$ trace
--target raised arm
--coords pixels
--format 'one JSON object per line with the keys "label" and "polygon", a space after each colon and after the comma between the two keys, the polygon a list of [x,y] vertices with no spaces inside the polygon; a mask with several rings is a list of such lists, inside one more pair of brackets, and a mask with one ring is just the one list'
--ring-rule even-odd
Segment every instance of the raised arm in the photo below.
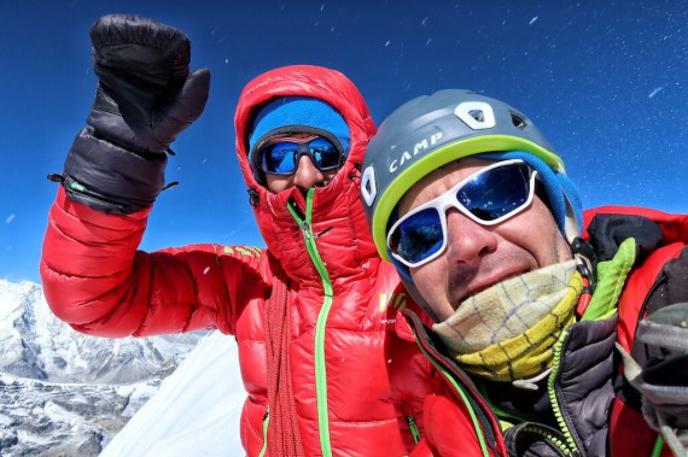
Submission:
{"label": "raised arm", "polygon": [[202,245],[147,253],[136,251],[144,231],[151,206],[164,185],[164,170],[169,144],[202,113],[209,91],[209,72],[205,69],[189,74],[190,42],[180,30],[136,16],[111,15],[99,19],[91,30],[94,65],[99,82],[95,100],[87,121],[88,126],[78,134],[69,152],[63,174],[53,177],[63,184],[50,211],[41,264],[41,273],[47,300],[54,312],[79,331],[106,336],[148,335],[214,327],[231,333],[237,309],[262,290],[260,268],[262,254],[241,256],[213,245]]}

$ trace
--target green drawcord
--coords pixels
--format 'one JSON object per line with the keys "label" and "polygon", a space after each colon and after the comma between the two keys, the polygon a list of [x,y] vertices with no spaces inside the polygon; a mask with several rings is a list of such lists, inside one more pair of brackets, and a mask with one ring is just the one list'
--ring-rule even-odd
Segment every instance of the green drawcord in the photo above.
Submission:
{"label": "green drawcord", "polygon": [[409,424],[409,428],[412,435],[413,439],[416,444],[420,441],[420,433],[418,429],[414,419],[412,416],[407,416],[407,420]]}
{"label": "green drawcord", "polygon": [[664,442],[663,438],[661,434],[658,434],[658,435],[654,448],[652,452],[651,457],[659,457],[661,454],[662,450],[664,446]]}

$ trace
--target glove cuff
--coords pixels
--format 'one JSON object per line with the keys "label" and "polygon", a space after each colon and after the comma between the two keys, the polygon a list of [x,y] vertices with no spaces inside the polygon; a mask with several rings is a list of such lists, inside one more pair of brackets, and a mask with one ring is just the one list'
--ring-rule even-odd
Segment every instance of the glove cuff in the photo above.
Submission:
{"label": "glove cuff", "polygon": [[65,162],[63,186],[70,198],[102,212],[126,215],[139,211],[151,205],[164,186],[164,173],[167,157],[163,154],[143,154],[132,152],[95,136],[92,128],[88,127],[82,130],[75,139]]}

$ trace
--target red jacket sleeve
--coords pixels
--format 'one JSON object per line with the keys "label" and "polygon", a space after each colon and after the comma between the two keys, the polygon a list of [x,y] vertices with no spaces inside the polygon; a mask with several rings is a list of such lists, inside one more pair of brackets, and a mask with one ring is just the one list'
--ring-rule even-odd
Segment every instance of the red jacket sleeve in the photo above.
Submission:
{"label": "red jacket sleeve", "polygon": [[40,267],[46,299],[55,314],[79,332],[107,337],[142,336],[216,328],[226,333],[234,333],[236,317],[251,299],[262,297],[265,289],[261,268],[265,252],[254,248],[234,248],[208,244],[166,249],[150,253],[136,251],[145,229],[150,209],[124,216],[106,214],[69,199],[60,186],[56,200],[51,207]]}

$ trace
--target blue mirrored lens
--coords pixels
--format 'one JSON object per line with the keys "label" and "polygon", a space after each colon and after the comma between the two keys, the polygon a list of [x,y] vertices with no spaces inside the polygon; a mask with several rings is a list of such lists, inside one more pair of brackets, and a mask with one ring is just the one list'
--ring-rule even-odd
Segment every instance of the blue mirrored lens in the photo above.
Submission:
{"label": "blue mirrored lens", "polygon": [[341,155],[337,148],[333,143],[326,139],[321,137],[313,140],[309,142],[309,151],[317,167],[321,170],[333,169],[339,167],[341,160]]}
{"label": "blue mirrored lens", "polygon": [[263,170],[270,173],[283,174],[290,174],[296,172],[296,159],[298,151],[298,144],[291,142],[279,142],[265,148],[262,155],[262,164]]}
{"label": "blue mirrored lens", "polygon": [[456,198],[464,207],[479,219],[487,222],[495,220],[508,214],[520,208],[528,200],[530,180],[530,168],[523,163],[512,166],[499,167],[481,174],[468,182],[458,190]]}
{"label": "blue mirrored lens", "polygon": [[396,254],[408,262],[414,264],[430,256],[435,253],[442,247],[443,241],[443,234],[440,216],[436,209],[430,208],[421,211],[413,215],[404,221],[397,227],[390,240],[390,247]]}

